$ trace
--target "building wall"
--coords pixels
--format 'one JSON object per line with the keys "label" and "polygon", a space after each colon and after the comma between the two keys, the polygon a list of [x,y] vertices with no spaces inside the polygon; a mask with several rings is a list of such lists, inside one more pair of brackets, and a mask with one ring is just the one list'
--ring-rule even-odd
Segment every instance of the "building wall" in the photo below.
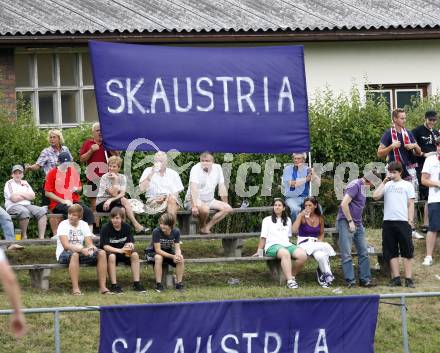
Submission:
{"label": "building wall", "polygon": [[13,49],[1,49],[0,52],[0,109],[7,112],[11,117],[16,117],[16,105],[15,82],[14,59],[14,53]]}
{"label": "building wall", "polygon": [[427,40],[397,41],[334,42],[328,43],[304,43],[305,49],[305,61],[308,90],[311,98],[315,95],[316,90],[322,90],[327,85],[336,92],[348,92],[354,85],[362,91],[366,82],[373,84],[417,83],[428,82],[432,83],[428,88],[430,94],[434,94],[440,90],[440,40]]}

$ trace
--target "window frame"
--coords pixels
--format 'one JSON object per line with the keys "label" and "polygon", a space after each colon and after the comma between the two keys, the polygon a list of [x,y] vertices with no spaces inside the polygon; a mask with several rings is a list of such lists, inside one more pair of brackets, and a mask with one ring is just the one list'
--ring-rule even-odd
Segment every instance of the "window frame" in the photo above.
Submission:
{"label": "window frame", "polygon": [[[85,85],[83,81],[83,58],[81,54],[88,53],[87,48],[58,48],[54,49],[42,48],[32,48],[28,49],[16,49],[15,55],[21,55],[25,54],[30,56],[29,64],[30,66],[30,87],[17,86],[15,89],[16,95],[21,92],[31,93],[31,101],[35,123],[41,128],[62,127],[75,127],[82,123],[87,122],[85,119],[85,111],[83,95],[84,91],[94,91],[94,85]],[[55,86],[38,86],[38,69],[37,54],[52,54],[54,57],[54,64]],[[77,86],[61,86],[60,65],[60,59],[59,54],[67,54],[65,53],[74,54],[75,75],[77,75]],[[40,124],[39,96],[40,92],[54,92],[55,97],[53,101],[54,119],[54,123],[44,124]],[[76,112],[75,123],[63,123],[61,114],[62,110],[62,102],[61,100],[62,92],[78,92],[78,97],[75,101]]]}

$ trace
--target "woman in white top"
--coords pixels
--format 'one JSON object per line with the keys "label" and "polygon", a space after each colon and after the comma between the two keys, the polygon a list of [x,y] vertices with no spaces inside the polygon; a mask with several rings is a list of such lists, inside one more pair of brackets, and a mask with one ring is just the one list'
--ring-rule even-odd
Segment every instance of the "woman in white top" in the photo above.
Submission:
{"label": "woman in white top", "polygon": [[[307,255],[305,251],[290,242],[289,239],[292,234],[292,224],[291,220],[287,215],[285,201],[276,197],[273,204],[273,210],[272,215],[263,219],[262,225],[262,229],[257,251],[253,256],[261,256],[263,249],[267,256],[276,258],[281,260],[281,265],[283,273],[287,281],[287,287],[293,289],[298,288],[295,276],[299,271],[304,263],[307,259]],[[292,259],[296,261],[292,272]]]}

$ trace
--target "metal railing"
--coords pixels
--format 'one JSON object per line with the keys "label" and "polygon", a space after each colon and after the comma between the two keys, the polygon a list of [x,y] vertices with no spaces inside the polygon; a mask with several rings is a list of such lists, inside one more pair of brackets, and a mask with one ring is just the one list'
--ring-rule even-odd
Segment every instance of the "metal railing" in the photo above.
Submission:
{"label": "metal railing", "polygon": [[[44,308],[35,308],[23,309],[24,314],[30,314],[53,313],[54,319],[54,333],[55,353],[61,353],[60,324],[60,318],[59,316],[61,312],[74,312],[97,311],[101,310],[99,306],[88,306],[84,307],[66,307]],[[433,297],[440,297],[440,292],[418,292],[416,293],[407,293],[385,294],[379,294],[380,299],[400,299],[400,306],[402,326],[402,335],[403,353],[409,353],[409,341],[407,328],[406,303],[406,298]],[[0,315],[9,315],[14,312],[11,310],[0,310]],[[388,303],[381,302],[384,304],[390,304]]]}

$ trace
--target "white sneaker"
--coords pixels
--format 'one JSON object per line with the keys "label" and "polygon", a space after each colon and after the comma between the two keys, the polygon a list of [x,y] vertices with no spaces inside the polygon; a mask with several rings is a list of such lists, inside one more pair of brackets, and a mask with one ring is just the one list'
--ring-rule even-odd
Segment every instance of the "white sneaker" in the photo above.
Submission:
{"label": "white sneaker", "polygon": [[299,286],[295,279],[291,279],[287,281],[287,288],[292,289],[297,289]]}
{"label": "white sneaker", "polygon": [[431,256],[426,256],[424,259],[423,263],[422,264],[422,265],[427,266],[431,266],[433,262],[433,260]]}
{"label": "white sneaker", "polygon": [[424,236],[417,232],[418,231],[413,230],[412,233],[412,237],[415,239],[424,239]]}

